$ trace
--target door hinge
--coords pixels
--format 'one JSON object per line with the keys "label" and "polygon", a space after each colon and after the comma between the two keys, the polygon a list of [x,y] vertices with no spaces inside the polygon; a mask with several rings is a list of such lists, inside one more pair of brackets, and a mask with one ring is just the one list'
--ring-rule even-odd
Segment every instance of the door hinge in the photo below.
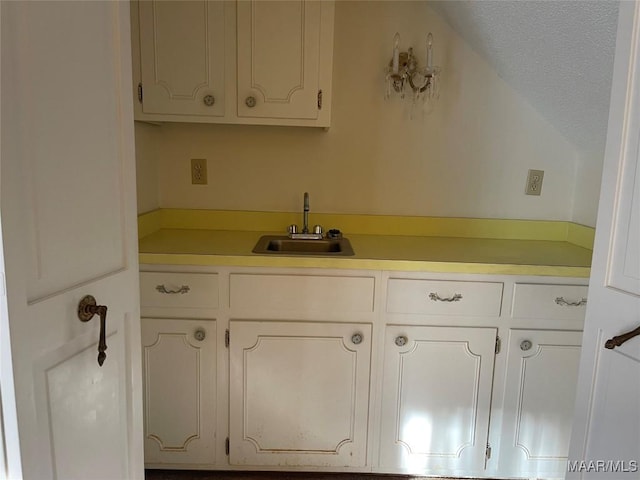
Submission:
{"label": "door hinge", "polygon": [[491,459],[491,455],[492,449],[490,443],[487,442],[486,449],[486,455],[485,453],[486,460],[487,460]]}
{"label": "door hinge", "polygon": [[322,90],[319,90],[317,96],[317,104],[318,110],[321,110],[322,108],[323,93]]}
{"label": "door hinge", "polygon": [[227,347],[228,348],[230,344],[230,333],[229,329],[226,329],[225,332],[225,347]]}
{"label": "door hinge", "polygon": [[501,340],[499,336],[496,336],[495,348],[495,352],[496,354],[500,353],[501,349]]}
{"label": "door hinge", "polygon": [[138,86],[138,99],[139,103],[143,104],[143,88],[142,83],[139,83]]}
{"label": "door hinge", "polygon": [[226,437],[225,442],[225,454],[228,456],[230,452],[230,441],[229,437]]}

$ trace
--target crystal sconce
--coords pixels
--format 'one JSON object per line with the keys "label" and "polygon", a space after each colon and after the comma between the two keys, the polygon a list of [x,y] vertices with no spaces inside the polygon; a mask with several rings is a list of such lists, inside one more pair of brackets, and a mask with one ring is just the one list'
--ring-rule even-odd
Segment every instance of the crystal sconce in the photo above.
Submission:
{"label": "crystal sconce", "polygon": [[424,67],[420,67],[417,59],[411,46],[407,51],[399,51],[400,35],[395,33],[392,58],[386,70],[386,89],[385,98],[391,97],[393,93],[399,94],[402,99],[406,93],[410,94],[414,104],[419,100],[427,103],[438,98],[439,94],[439,83],[438,78],[441,68],[433,65],[433,35],[429,33],[426,40],[426,51]]}

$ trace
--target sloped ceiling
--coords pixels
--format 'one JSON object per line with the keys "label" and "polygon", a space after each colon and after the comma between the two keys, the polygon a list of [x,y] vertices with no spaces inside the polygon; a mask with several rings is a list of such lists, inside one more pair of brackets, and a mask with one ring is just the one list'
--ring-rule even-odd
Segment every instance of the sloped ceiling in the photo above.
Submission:
{"label": "sloped ceiling", "polygon": [[604,151],[617,26],[618,2],[609,0],[588,1],[584,0],[448,0],[432,2],[432,6],[473,49],[487,60],[501,77],[526,99],[563,135],[581,152],[600,154]]}

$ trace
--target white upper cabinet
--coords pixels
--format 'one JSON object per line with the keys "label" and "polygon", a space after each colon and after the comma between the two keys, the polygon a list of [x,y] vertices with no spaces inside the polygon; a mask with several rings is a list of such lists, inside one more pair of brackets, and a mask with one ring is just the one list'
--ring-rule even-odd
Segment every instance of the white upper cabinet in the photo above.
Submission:
{"label": "white upper cabinet", "polygon": [[145,0],[132,3],[132,28],[140,30],[133,37],[134,69],[134,86],[137,98],[136,119],[146,121],[196,122],[312,126],[326,127],[330,124],[334,7],[333,1],[306,0],[292,1],[167,1]]}
{"label": "white upper cabinet", "polygon": [[224,60],[225,50],[223,2],[209,1],[141,1],[139,5],[140,51],[141,80],[143,91],[142,111],[146,114],[166,114],[210,116],[220,117],[224,115]]}
{"label": "white upper cabinet", "polygon": [[318,116],[320,32],[320,3],[300,1],[240,1],[237,7],[237,26],[238,115],[242,117],[301,118],[314,119]]}

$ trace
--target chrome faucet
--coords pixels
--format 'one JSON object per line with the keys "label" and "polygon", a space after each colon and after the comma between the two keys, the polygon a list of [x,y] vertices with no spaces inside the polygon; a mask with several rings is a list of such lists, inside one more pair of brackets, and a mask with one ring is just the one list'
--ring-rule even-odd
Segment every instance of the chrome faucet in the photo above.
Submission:
{"label": "chrome faucet", "polygon": [[302,233],[305,234],[309,233],[308,223],[309,211],[310,207],[309,206],[309,196],[308,192],[305,192],[304,195],[303,216],[303,224]]}
{"label": "chrome faucet", "polygon": [[289,238],[293,239],[316,240],[323,239],[323,230],[321,225],[315,225],[312,233],[309,229],[309,196],[308,192],[304,192],[303,219],[303,225],[300,234],[295,224],[290,225],[288,229],[289,234]]}

